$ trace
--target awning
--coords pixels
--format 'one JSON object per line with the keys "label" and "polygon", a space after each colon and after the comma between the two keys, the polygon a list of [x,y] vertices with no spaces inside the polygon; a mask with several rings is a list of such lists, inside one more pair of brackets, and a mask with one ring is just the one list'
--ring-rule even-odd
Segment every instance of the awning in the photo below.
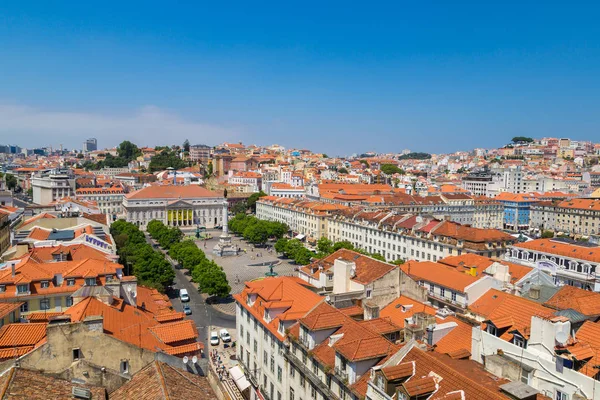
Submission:
{"label": "awning", "polygon": [[245,376],[245,375],[239,366],[235,366],[231,368],[230,367],[229,372],[230,376],[234,381],[240,392],[242,392],[246,389],[251,386],[250,382],[249,382]]}
{"label": "awning", "polygon": [[301,234],[299,234],[295,236],[295,239],[301,240],[305,238],[305,235]]}

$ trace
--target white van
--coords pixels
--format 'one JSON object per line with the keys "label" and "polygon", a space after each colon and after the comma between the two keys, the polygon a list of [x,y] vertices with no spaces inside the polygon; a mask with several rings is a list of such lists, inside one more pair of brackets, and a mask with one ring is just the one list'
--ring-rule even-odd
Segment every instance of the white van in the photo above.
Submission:
{"label": "white van", "polygon": [[179,295],[181,302],[189,302],[190,300],[188,292],[186,289],[180,289],[179,291]]}

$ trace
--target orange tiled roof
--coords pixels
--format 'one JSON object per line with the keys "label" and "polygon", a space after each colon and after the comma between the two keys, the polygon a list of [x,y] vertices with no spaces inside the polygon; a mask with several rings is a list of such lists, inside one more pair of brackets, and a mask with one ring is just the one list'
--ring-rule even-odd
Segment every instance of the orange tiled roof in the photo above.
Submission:
{"label": "orange tiled roof", "polygon": [[[317,279],[320,273],[331,269],[336,259],[340,259],[356,263],[356,268],[355,275],[351,279],[356,282],[363,284],[368,284],[399,267],[394,265],[374,259],[351,250],[345,249],[340,249],[332,254],[322,259],[300,268],[300,271]],[[318,267],[323,267],[322,270]]]}
{"label": "orange tiled roof", "polygon": [[508,266],[511,277],[511,282],[514,283],[522,278],[533,269],[532,268],[518,264],[507,262],[503,260],[495,260],[491,258],[472,253],[467,253],[457,256],[449,256],[437,262],[454,267],[467,272],[472,267],[477,268],[479,274],[481,273],[495,262]]}
{"label": "orange tiled roof", "polygon": [[0,348],[7,348],[29,346],[34,346],[46,336],[46,323],[14,323],[3,326],[0,330]]}
{"label": "orange tiled roof", "polygon": [[552,254],[594,262],[600,262],[600,247],[591,247],[579,246],[575,244],[570,244],[550,239],[537,239],[526,242],[514,244],[514,247]]}
{"label": "orange tiled roof", "polygon": [[481,279],[481,276],[477,277],[458,271],[454,268],[438,263],[427,261],[418,262],[416,261],[409,261],[400,266],[403,271],[416,280],[420,280],[434,283],[441,286],[460,292],[465,292],[465,288]]}
{"label": "orange tiled roof", "polygon": [[134,375],[132,379],[110,394],[110,398],[116,400],[142,399],[147,400],[161,400],[167,398],[173,400],[183,400],[187,399],[206,400],[211,400],[217,398],[208,382],[207,378],[182,371],[162,362],[154,361]]}
{"label": "orange tiled roof", "polygon": [[497,323],[503,327],[498,329],[502,331],[500,337],[508,341],[512,340],[512,331],[517,330],[523,337],[528,338],[530,333],[531,317],[536,316],[547,318],[551,318],[554,314],[554,310],[528,299],[520,297],[494,289],[491,289],[483,295],[469,307],[472,312],[485,318],[495,324]]}
{"label": "orange tiled roof", "polygon": [[153,199],[157,198],[172,199],[186,199],[195,198],[218,197],[222,197],[221,193],[211,191],[198,185],[177,186],[173,185],[151,185],[126,195],[126,199]]}
{"label": "orange tiled roof", "polygon": [[544,305],[548,307],[560,310],[573,309],[587,316],[600,316],[600,293],[589,291],[568,285],[566,285],[559,288],[559,289]]}
{"label": "orange tiled roof", "polygon": [[198,343],[197,349],[202,349],[202,343],[196,342],[197,332],[193,321],[189,320],[161,324],[155,318],[154,314],[146,310],[131,306],[121,301],[115,303],[112,307],[93,297],[89,297],[66,310],[65,314],[70,315],[73,322],[80,321],[89,316],[102,316],[104,332],[118,339],[152,351],[162,350],[168,352],[181,345]]}
{"label": "orange tiled roof", "polygon": [[[310,285],[298,278],[286,277],[280,277],[276,278],[267,278],[255,281],[245,283],[246,287],[242,292],[234,295],[234,299],[243,307],[256,317],[276,337],[283,341],[284,337],[278,330],[280,320],[297,320],[301,318],[310,310],[325,299],[307,288]],[[268,323],[264,321],[265,304],[271,302],[286,302],[286,309],[280,314]],[[252,306],[248,305],[246,300],[250,294],[258,296]]]}

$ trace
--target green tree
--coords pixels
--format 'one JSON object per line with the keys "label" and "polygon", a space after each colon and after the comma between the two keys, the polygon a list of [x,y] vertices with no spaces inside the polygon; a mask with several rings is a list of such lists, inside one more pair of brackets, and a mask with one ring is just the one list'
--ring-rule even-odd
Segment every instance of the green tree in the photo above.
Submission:
{"label": "green tree", "polygon": [[404,174],[404,171],[397,166],[398,165],[390,164],[382,164],[380,168],[382,172],[388,175],[392,175],[397,173],[400,174]]}
{"label": "green tree", "polygon": [[391,263],[395,265],[401,265],[405,263],[405,260],[400,258],[398,259],[391,262]]}
{"label": "green tree", "polygon": [[190,143],[188,139],[186,139],[183,144],[183,149],[185,152],[189,152],[190,150]]}
{"label": "green tree", "polygon": [[257,193],[253,193],[251,196],[250,195],[246,202],[248,207],[253,212],[257,211],[256,210],[256,204],[257,200],[261,197],[267,196],[266,192],[265,194],[262,190]]}
{"label": "green tree", "polygon": [[5,177],[6,187],[10,190],[14,190],[17,186],[17,180],[15,176],[11,174],[6,174]]}
{"label": "green tree", "polygon": [[302,265],[306,265],[310,263],[312,257],[316,255],[305,247],[303,246],[297,250],[295,254],[293,260],[294,258],[295,263]]}
{"label": "green tree", "polygon": [[323,236],[317,242],[317,250],[319,253],[323,253],[324,255],[328,255],[332,253],[333,251],[333,242],[327,238]]}
{"label": "green tree", "polygon": [[431,158],[431,154],[422,152],[413,152],[411,153],[405,154],[398,157],[398,160],[420,160],[429,159]]}
{"label": "green tree", "polygon": [[289,240],[286,238],[282,238],[278,240],[277,241],[274,246],[276,252],[284,254],[286,252]]}
{"label": "green tree", "polygon": [[355,249],[353,244],[351,242],[347,241],[340,241],[333,244],[333,252],[343,248],[344,249],[354,250]]}
{"label": "green tree", "polygon": [[180,158],[177,152],[167,148],[168,149],[164,149],[153,156],[150,162],[149,167],[149,172],[161,171],[170,168],[179,169],[184,168],[188,165],[185,161]]}
{"label": "green tree", "polygon": [[338,173],[343,174],[348,174],[348,170],[344,167],[342,167],[338,169]]}
{"label": "green tree", "polygon": [[231,210],[234,215],[246,213],[246,212],[248,209],[247,203],[244,201],[238,201],[233,205]]}
{"label": "green tree", "polygon": [[268,227],[266,221],[261,221],[259,220],[255,223],[249,224],[245,229],[243,233],[244,238],[250,242],[254,244],[265,244],[267,241],[269,236]]}
{"label": "green tree", "polygon": [[541,236],[543,238],[553,238],[555,233],[549,230],[544,230]]}
{"label": "green tree", "polygon": [[201,291],[211,296],[225,297],[231,292],[231,288],[228,283],[225,273],[212,261],[205,272],[198,275],[198,283]]}
{"label": "green tree", "polygon": [[527,143],[531,143],[535,140],[531,138],[523,136],[517,136],[512,138],[512,142],[515,143],[523,142]]}
{"label": "green tree", "polygon": [[123,141],[118,145],[117,152],[118,156],[125,160],[130,161],[136,158],[142,154],[141,150],[136,145],[129,141]]}

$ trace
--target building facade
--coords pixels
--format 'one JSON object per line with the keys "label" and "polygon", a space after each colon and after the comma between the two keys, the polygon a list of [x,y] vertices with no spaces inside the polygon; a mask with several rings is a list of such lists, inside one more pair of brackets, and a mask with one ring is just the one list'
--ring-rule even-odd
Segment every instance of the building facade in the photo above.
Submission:
{"label": "building facade", "polygon": [[33,202],[40,205],[47,205],[63,198],[73,196],[75,192],[75,176],[71,170],[61,169],[54,169],[52,170],[48,170],[40,171],[34,174],[31,180],[33,195]]}
{"label": "building facade", "polygon": [[596,235],[600,233],[600,199],[596,198],[584,199],[577,198],[563,201],[558,203],[546,202],[542,202],[531,205],[531,227],[541,230],[550,230],[556,232],[562,232],[566,234],[587,236],[590,235]]}
{"label": "building facade", "polygon": [[600,264],[600,247],[591,243],[582,242],[578,243],[568,239],[557,238],[553,239],[538,239],[523,243],[516,244],[506,251],[505,260],[540,269],[548,273],[553,277],[556,284],[574,286],[588,290],[600,292],[600,278],[597,274]]}
{"label": "building facade", "polygon": [[116,215],[121,214],[123,201],[125,194],[122,187],[111,187],[107,188],[86,188],[76,189],[76,198],[87,201],[95,202],[102,213],[112,215]]}
{"label": "building facade", "polygon": [[226,200],[221,193],[214,192],[197,185],[180,186],[170,185],[151,185],[125,196],[123,203],[123,212],[128,222],[134,223],[144,229],[150,221],[156,219],[161,221],[168,226],[177,226],[181,228],[194,228],[201,226],[212,228],[223,224],[223,204]]}

